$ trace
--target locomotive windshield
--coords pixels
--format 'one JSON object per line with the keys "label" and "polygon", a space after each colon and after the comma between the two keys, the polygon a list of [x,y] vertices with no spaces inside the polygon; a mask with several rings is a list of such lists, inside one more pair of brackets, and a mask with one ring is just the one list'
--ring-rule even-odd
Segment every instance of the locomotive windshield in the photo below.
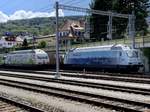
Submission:
{"label": "locomotive windshield", "polygon": [[37,56],[38,59],[48,59],[48,56]]}
{"label": "locomotive windshield", "polygon": [[127,51],[127,53],[128,57],[133,58],[137,58],[138,56],[138,51]]}

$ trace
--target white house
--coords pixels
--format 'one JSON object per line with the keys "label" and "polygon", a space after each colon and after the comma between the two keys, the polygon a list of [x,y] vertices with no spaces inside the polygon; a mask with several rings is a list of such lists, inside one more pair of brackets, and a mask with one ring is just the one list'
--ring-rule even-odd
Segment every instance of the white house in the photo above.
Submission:
{"label": "white house", "polygon": [[59,32],[59,37],[63,40],[67,40],[65,39],[71,40],[71,39],[75,40],[78,39],[79,40],[84,38],[84,33],[85,23],[82,19],[81,21],[75,20],[66,20],[62,26],[60,27]]}
{"label": "white house", "polygon": [[19,37],[12,37],[14,38],[6,37],[2,37],[0,40],[0,48],[10,48],[16,45],[18,45],[22,44],[23,40]]}

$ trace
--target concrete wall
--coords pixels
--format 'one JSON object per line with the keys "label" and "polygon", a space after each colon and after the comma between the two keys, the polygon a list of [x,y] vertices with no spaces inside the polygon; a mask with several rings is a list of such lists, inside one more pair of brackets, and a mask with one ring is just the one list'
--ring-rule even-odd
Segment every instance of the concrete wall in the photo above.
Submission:
{"label": "concrete wall", "polygon": [[144,48],[140,50],[144,51],[143,52],[144,57],[143,55],[144,70],[145,72],[149,72],[150,74],[150,48]]}
{"label": "concrete wall", "polygon": [[146,73],[150,73],[150,67],[148,58],[144,56],[144,61],[143,59],[144,66],[144,70]]}

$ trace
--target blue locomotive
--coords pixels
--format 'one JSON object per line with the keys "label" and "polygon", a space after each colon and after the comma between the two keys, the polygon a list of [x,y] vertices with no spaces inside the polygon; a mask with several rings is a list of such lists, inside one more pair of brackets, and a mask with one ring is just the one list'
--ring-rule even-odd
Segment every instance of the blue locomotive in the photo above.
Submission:
{"label": "blue locomotive", "polygon": [[130,47],[125,45],[119,44],[117,45],[111,45],[101,46],[89,47],[77,48],[69,50],[66,54],[64,58],[64,64],[69,66],[70,67],[75,67],[84,69],[88,68],[89,69],[107,70],[115,70],[119,71],[123,70],[134,71],[138,71],[141,66],[142,68],[143,64],[141,58],[141,54],[140,50],[130,48]]}

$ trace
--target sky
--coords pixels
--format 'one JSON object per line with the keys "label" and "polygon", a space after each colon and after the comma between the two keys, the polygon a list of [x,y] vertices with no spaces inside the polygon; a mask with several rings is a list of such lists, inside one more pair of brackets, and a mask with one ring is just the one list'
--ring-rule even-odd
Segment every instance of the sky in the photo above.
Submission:
{"label": "sky", "polygon": [[[55,16],[54,3],[55,5],[56,0],[4,0],[0,0],[0,22],[8,22],[6,21],[11,20],[28,19],[38,17],[50,17]],[[79,7],[88,8],[91,1],[92,0],[57,0],[60,4],[68,5],[71,6],[75,6]],[[82,13],[76,12],[65,11],[60,9],[59,12],[59,16],[63,16],[74,15],[79,15]]]}

